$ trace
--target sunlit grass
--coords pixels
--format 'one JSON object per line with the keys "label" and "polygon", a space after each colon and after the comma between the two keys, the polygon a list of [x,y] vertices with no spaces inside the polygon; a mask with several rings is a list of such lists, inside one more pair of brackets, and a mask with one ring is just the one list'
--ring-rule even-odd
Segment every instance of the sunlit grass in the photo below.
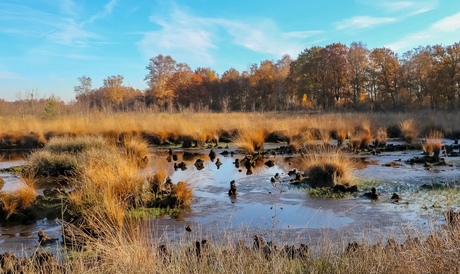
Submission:
{"label": "sunlit grass", "polygon": [[441,131],[435,130],[431,130],[422,143],[422,148],[425,154],[425,155],[434,157],[439,158],[441,150],[442,150],[442,142],[443,134]]}
{"label": "sunlit grass", "polygon": [[302,169],[308,177],[310,184],[314,187],[332,187],[336,185],[352,186],[356,184],[356,179],[352,176],[352,172],[355,168],[355,160],[348,155],[344,155],[340,150],[336,150],[325,147],[320,147],[311,150],[306,154],[301,163]]}
{"label": "sunlit grass", "polygon": [[414,119],[410,118],[400,122],[399,127],[402,133],[402,137],[405,142],[409,144],[411,144],[417,141],[418,135],[418,130]]}

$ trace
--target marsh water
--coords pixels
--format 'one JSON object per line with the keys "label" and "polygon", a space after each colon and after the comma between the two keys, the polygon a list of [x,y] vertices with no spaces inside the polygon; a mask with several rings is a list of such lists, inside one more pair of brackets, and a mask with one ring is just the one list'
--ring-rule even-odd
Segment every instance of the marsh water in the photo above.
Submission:
{"label": "marsh water", "polygon": [[[342,199],[316,198],[308,195],[308,188],[291,184],[293,177],[288,175],[289,170],[299,169],[297,155],[285,155],[269,156],[248,175],[244,166],[238,168],[233,164],[236,158],[242,159],[244,155],[237,153],[235,148],[230,147],[226,149],[215,149],[217,156],[213,162],[208,155],[210,149],[175,149],[173,153],[178,156],[176,163],[184,161],[188,168],[184,170],[174,168],[174,161],[167,162],[168,148],[152,148],[149,165],[140,171],[146,175],[160,169],[164,170],[174,183],[181,181],[189,182],[192,187],[194,199],[191,206],[174,218],[167,216],[147,220],[145,225],[154,231],[153,236],[174,241],[190,234],[183,229],[190,224],[193,228],[192,234],[198,237],[219,239],[231,234],[233,238],[247,238],[257,233],[280,243],[292,243],[301,242],[309,244],[319,243],[326,234],[328,239],[336,239],[341,241],[360,240],[374,242],[388,238],[395,238],[402,241],[409,235],[429,234],[439,227],[444,225],[444,213],[451,207],[456,208],[460,201],[460,192],[457,187],[460,176],[460,158],[451,157],[445,160],[450,166],[440,166],[427,168],[422,165],[411,165],[404,162],[410,158],[421,155],[421,151],[385,152],[378,155],[350,155],[359,159],[360,167],[352,172],[358,179],[359,193]],[[60,226],[58,220],[42,219],[31,225],[0,226],[0,252],[12,251],[18,254],[32,252],[37,245],[37,232],[43,228],[50,237],[60,237]],[[24,153],[12,155],[5,154],[0,163],[0,168],[21,165],[24,161]],[[22,185],[18,175],[0,174],[6,182],[2,191],[13,191]],[[361,197],[364,192],[369,191],[374,186],[381,195],[380,200],[374,201]],[[235,180],[238,191],[237,197],[229,197],[228,192],[231,180]],[[204,160],[204,168],[200,171],[193,165],[198,158]],[[390,199],[394,192],[402,196],[402,201],[395,203]],[[274,165],[270,167],[263,163],[271,159]],[[270,179],[277,173],[281,176],[273,182]],[[266,148],[278,146],[280,144],[266,144]],[[219,168],[216,164],[218,158],[222,164]],[[222,155],[223,151],[236,153]],[[444,143],[454,142],[445,139]]]}

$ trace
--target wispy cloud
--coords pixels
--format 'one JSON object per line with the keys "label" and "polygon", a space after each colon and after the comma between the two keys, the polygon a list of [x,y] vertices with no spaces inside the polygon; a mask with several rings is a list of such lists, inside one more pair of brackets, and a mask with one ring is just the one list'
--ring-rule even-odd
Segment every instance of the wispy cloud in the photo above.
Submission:
{"label": "wispy cloud", "polygon": [[92,39],[102,39],[102,37],[95,33],[88,31],[83,28],[81,24],[76,23],[73,19],[65,19],[57,25],[56,30],[46,35],[47,39],[52,42],[64,45],[71,46],[69,45],[76,46],[87,46],[84,42]]}
{"label": "wispy cloud", "polygon": [[212,40],[212,28],[209,19],[194,17],[183,11],[176,8],[169,17],[157,16],[150,16],[150,21],[161,27],[160,30],[149,31],[145,33],[143,39],[137,43],[141,51],[148,57],[152,57],[160,53],[174,55],[173,53],[179,52],[191,59],[202,60],[203,63],[212,64],[213,62],[211,55],[209,52],[212,49],[217,47]]}
{"label": "wispy cloud", "polygon": [[13,72],[2,70],[0,70],[0,79],[20,79],[23,77],[20,74]]}
{"label": "wispy cloud", "polygon": [[393,1],[385,0],[387,1],[382,1],[377,4],[379,7],[390,12],[407,12],[406,16],[410,16],[419,14],[427,12],[435,8],[438,4],[438,0],[429,0],[407,1]]}
{"label": "wispy cloud", "polygon": [[50,43],[68,46],[82,47],[83,43],[98,40],[103,40],[102,36],[91,30],[90,24],[100,19],[109,15],[113,11],[117,1],[111,0],[103,7],[102,11],[94,14],[84,21],[79,20],[78,15],[75,11],[82,9],[73,0],[64,0],[62,1],[51,1],[47,3],[53,5],[57,12],[53,12],[50,10],[40,9],[28,7],[20,4],[0,3],[0,24],[3,25],[0,32],[7,33],[11,35],[19,35],[35,39],[45,38]]}
{"label": "wispy cloud", "polygon": [[118,0],[110,0],[104,7],[104,8],[101,12],[97,13],[92,16],[86,21],[83,23],[92,23],[97,20],[105,17],[112,13],[113,10],[116,5],[117,1]]}
{"label": "wispy cloud", "polygon": [[218,48],[223,44],[228,43],[239,46],[258,53],[270,54],[276,56],[287,54],[295,55],[305,47],[305,40],[322,32],[320,31],[311,31],[283,32],[272,20],[257,19],[256,22],[247,22],[222,18],[200,17],[192,14],[183,8],[179,7],[175,4],[171,13],[162,13],[163,16],[151,16],[150,20],[161,28],[143,33],[143,38],[138,42],[138,46],[142,53],[149,58],[161,53],[170,55],[179,60],[183,59],[193,63],[197,63],[203,66],[213,65],[215,63],[213,51]]}
{"label": "wispy cloud", "polygon": [[340,30],[345,29],[363,29],[372,27],[378,25],[390,23],[396,21],[396,18],[388,17],[381,17],[361,16],[357,16],[349,18],[348,18],[335,23],[335,25],[336,29]]}
{"label": "wispy cloud", "polygon": [[390,45],[386,45],[396,51],[408,50],[421,45],[425,45],[429,44],[433,45],[439,43],[439,41],[443,41],[446,43],[451,43],[458,42],[458,31],[460,31],[460,12],[451,15],[439,20],[433,24],[425,30],[408,35],[399,40],[389,44]]}

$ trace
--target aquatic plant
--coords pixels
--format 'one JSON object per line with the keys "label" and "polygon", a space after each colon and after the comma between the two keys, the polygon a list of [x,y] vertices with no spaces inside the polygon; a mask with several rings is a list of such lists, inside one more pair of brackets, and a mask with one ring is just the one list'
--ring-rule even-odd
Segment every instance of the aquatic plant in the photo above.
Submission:
{"label": "aquatic plant", "polygon": [[431,130],[422,143],[422,148],[426,156],[432,156],[435,158],[439,158],[441,150],[442,150],[442,142],[443,134],[441,131],[437,130]]}
{"label": "aquatic plant", "polygon": [[149,187],[152,193],[154,194],[155,198],[157,198],[157,196],[161,191],[163,187],[163,185],[166,179],[166,171],[163,169],[157,169],[155,174],[153,175],[149,174],[147,177],[147,181],[149,185]]}
{"label": "aquatic plant", "polygon": [[304,157],[301,164],[302,168],[308,177],[309,184],[313,187],[332,187],[337,185],[341,185],[349,187],[355,185],[355,181],[351,174],[352,170],[354,169],[355,163],[354,159],[345,155],[339,150],[335,150],[328,147],[320,147],[315,149],[310,150]]}
{"label": "aquatic plant", "polygon": [[351,196],[352,195],[348,192],[338,191],[334,191],[334,189],[329,187],[320,187],[316,188],[310,188],[307,190],[309,195],[312,197],[324,198],[341,199]]}
{"label": "aquatic plant", "polygon": [[245,128],[239,130],[236,136],[232,140],[235,145],[239,149],[243,150],[244,152],[252,154],[263,150],[264,146],[265,137],[267,136],[267,132],[262,128]]}
{"label": "aquatic plant", "polygon": [[172,196],[176,198],[176,201],[177,205],[182,206],[186,206],[190,205],[192,200],[193,194],[193,192],[189,184],[185,182],[181,181],[177,183],[177,184],[174,188],[172,194]]}
{"label": "aquatic plant", "polygon": [[387,142],[388,138],[387,130],[385,128],[381,127],[376,131],[374,139],[376,147],[377,146],[385,146]]}
{"label": "aquatic plant", "polygon": [[412,144],[417,140],[418,136],[418,132],[417,128],[415,124],[415,120],[412,118],[403,121],[399,123],[399,127],[401,131],[402,137],[405,142],[409,144]]}
{"label": "aquatic plant", "polygon": [[4,192],[0,192],[0,206],[1,210],[0,212],[0,216],[4,217],[6,221],[14,214],[18,213],[26,209],[30,208],[34,201],[37,196],[35,189],[31,186],[27,185],[11,193]]}

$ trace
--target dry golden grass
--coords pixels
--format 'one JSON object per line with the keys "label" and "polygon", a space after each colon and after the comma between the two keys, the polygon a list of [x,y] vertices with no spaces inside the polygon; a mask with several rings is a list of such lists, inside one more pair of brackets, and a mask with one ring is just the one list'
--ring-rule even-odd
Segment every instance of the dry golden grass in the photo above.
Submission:
{"label": "dry golden grass", "polygon": [[417,141],[418,135],[418,131],[414,119],[410,118],[403,121],[399,123],[399,127],[401,131],[403,140],[407,143],[412,144]]}
{"label": "dry golden grass", "polygon": [[308,177],[310,184],[314,187],[331,187],[337,185],[351,186],[356,184],[356,182],[351,174],[355,167],[355,162],[353,158],[343,154],[340,150],[336,150],[326,147],[321,147],[314,150],[311,150],[305,155],[301,164],[302,168]]}
{"label": "dry golden grass", "polygon": [[442,142],[443,134],[441,131],[437,130],[432,130],[426,137],[425,141],[423,142],[422,143],[422,148],[424,152],[427,156],[439,157],[442,149]]}
{"label": "dry golden grass", "polygon": [[148,158],[149,154],[147,141],[137,136],[128,136],[123,139],[122,151],[126,158],[135,163],[140,167],[145,167],[148,162]]}
{"label": "dry golden grass", "polygon": [[3,212],[6,212],[6,220],[10,218],[13,214],[17,213],[21,210],[29,208],[33,203],[37,195],[36,190],[31,186],[27,185],[11,193],[0,192],[0,206]]}
{"label": "dry golden grass", "polygon": [[173,193],[173,197],[176,197],[178,205],[181,206],[188,206],[192,203],[193,192],[189,184],[185,182],[181,181],[179,182],[178,182],[174,189]]}
{"label": "dry golden grass", "polygon": [[157,169],[155,174],[153,175],[149,174],[147,177],[147,181],[150,189],[155,196],[156,199],[158,194],[162,189],[164,183],[166,179],[166,171],[167,170],[159,168],[161,169]]}
{"label": "dry golden grass", "polygon": [[117,152],[115,148],[108,147],[104,149],[91,149],[81,155],[81,159],[85,162],[84,168],[79,177],[76,190],[72,192],[69,196],[74,211],[78,212],[84,219],[96,211],[104,214],[111,222],[122,226],[125,212],[130,207],[135,207],[140,200],[144,179],[139,173],[137,164],[127,159]]}
{"label": "dry golden grass", "polygon": [[375,134],[375,144],[378,146],[385,146],[387,142],[388,138],[387,134],[387,130],[386,129],[381,127],[381,128],[378,129]]}
{"label": "dry golden grass", "polygon": [[252,154],[263,150],[264,146],[263,146],[267,133],[265,129],[261,128],[244,128],[239,130],[237,135],[233,139],[234,144],[239,149],[244,151],[244,152]]}
{"label": "dry golden grass", "polygon": [[347,132],[348,132],[346,128],[344,127],[338,127],[335,131],[335,135],[337,142],[337,146],[340,147],[342,146],[344,142],[347,138]]}
{"label": "dry golden grass", "polygon": [[[96,239],[88,237],[88,244],[86,252],[73,253],[70,259],[65,261],[63,267],[71,269],[73,273],[220,273],[413,273],[458,273],[460,269],[458,265],[460,238],[459,227],[442,228],[428,236],[413,231],[404,242],[387,241],[385,238],[375,239],[384,244],[366,244],[367,240],[359,240],[355,248],[347,250],[347,242],[329,238],[326,234],[317,245],[309,246],[310,254],[304,257],[291,258],[281,251],[281,247],[271,250],[267,249],[259,250],[252,248],[252,241],[235,243],[251,236],[244,235],[213,239],[211,235],[196,233],[189,234],[173,241],[159,235],[154,226],[144,226],[137,222],[129,223],[120,228],[106,221],[105,217],[95,214],[91,220],[94,227],[99,227],[102,237]],[[198,254],[195,242],[200,242],[204,237],[208,242],[202,246]]]}
{"label": "dry golden grass", "polygon": [[79,153],[88,150],[92,148],[102,148],[107,146],[107,140],[100,136],[95,136],[88,135],[84,136],[74,136],[76,137],[68,136],[52,137],[46,145],[46,150],[47,150],[53,153],[65,153],[63,152]]}
{"label": "dry golden grass", "polygon": [[[285,132],[287,137],[293,137],[308,129],[314,129],[321,133],[315,137],[328,143],[328,132],[339,131],[353,132],[356,128],[367,129],[372,125],[376,128],[399,128],[403,131],[402,136],[412,142],[416,140],[419,129],[427,134],[432,128],[437,128],[449,136],[454,133],[460,133],[460,126],[457,113],[427,112],[417,113],[370,113],[366,114],[346,113],[317,114],[312,115],[297,113],[192,113],[186,115],[180,114],[152,113],[119,113],[111,114],[93,113],[86,115],[67,115],[59,116],[54,119],[43,120],[31,116],[21,117],[10,116],[6,117],[0,116],[0,143],[6,143],[25,142],[29,139],[35,139],[45,143],[50,136],[63,135],[73,136],[86,135],[101,135],[116,138],[121,136],[132,135],[156,136],[163,143],[177,142],[181,136],[191,136],[199,142],[214,140],[218,138],[222,132],[242,132],[257,129],[263,130],[266,134],[274,132]],[[395,133],[389,131],[388,133],[393,139]],[[415,128],[415,121],[421,121]]]}

